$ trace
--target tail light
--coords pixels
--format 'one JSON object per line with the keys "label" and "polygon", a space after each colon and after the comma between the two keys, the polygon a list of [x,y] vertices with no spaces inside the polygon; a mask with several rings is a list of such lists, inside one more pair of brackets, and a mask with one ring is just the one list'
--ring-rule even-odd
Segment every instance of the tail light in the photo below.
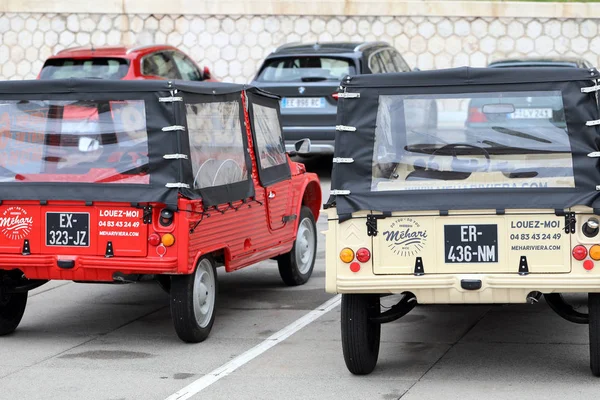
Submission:
{"label": "tail light", "polygon": [[359,262],[363,263],[370,261],[371,255],[370,251],[366,248],[360,248],[356,253],[356,257]]}
{"label": "tail light", "polygon": [[163,235],[161,239],[162,244],[166,247],[169,247],[173,245],[175,241],[175,239],[173,235],[169,233],[167,233]]}
{"label": "tail light", "polygon": [[578,245],[574,247],[572,252],[573,256],[576,260],[580,261],[586,258],[588,252],[586,247],[582,245]]}
{"label": "tail light", "polygon": [[596,261],[599,261],[600,259],[600,245],[593,245],[590,249],[589,254],[592,259]]}
{"label": "tail light", "polygon": [[331,96],[336,100],[338,100],[339,96],[339,93],[335,92],[337,93],[333,93]]}
{"label": "tail light", "polygon": [[487,122],[487,118],[485,114],[481,111],[481,109],[475,107],[471,107],[470,109],[469,107],[468,120],[469,122],[473,122],[478,123]]}
{"label": "tail light", "polygon": [[346,248],[342,249],[339,256],[341,260],[345,263],[349,263],[353,261],[355,256],[353,250],[349,248]]}
{"label": "tail light", "polygon": [[151,233],[148,238],[148,242],[153,246],[157,246],[161,243],[161,239],[159,235],[156,233]]}

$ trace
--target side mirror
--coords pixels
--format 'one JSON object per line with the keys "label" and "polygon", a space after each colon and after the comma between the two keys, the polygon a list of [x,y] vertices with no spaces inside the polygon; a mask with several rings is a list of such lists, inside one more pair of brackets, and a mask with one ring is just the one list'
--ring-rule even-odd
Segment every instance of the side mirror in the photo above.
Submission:
{"label": "side mirror", "polygon": [[206,80],[213,78],[210,70],[206,65],[203,69],[203,79]]}
{"label": "side mirror", "polygon": [[90,152],[97,151],[100,147],[100,143],[98,140],[87,137],[80,137],[79,140],[78,144],[78,148],[80,152]]}
{"label": "side mirror", "polygon": [[415,72],[422,71],[417,67],[416,67],[411,71],[417,71]]}
{"label": "side mirror", "polygon": [[311,143],[310,139],[306,138],[299,141],[295,142],[294,146],[295,150],[293,151],[288,152],[289,156],[301,156],[310,154],[311,148]]}

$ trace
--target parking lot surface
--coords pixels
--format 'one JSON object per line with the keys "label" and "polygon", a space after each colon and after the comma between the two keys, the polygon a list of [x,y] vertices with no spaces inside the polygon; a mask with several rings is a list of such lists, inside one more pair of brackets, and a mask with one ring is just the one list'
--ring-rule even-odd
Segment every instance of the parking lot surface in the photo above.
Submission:
{"label": "parking lot surface", "polygon": [[[537,397],[549,399],[586,399],[597,397],[599,381],[590,375],[587,325],[574,325],[556,316],[542,301],[537,305],[419,306],[404,318],[383,326],[380,360],[375,371],[367,376],[353,376],[346,369],[341,350],[339,297],[324,292],[324,237],[320,236],[317,261],[312,278],[306,285],[292,288],[283,286],[274,260],[229,274],[219,269],[220,289],[216,321],[208,341],[198,344],[185,344],[176,337],[170,318],[168,296],[152,282],[126,285],[93,285],[64,282],[52,282],[32,292],[23,321],[15,334],[0,338],[0,399],[167,399],[182,398],[205,399],[470,399],[496,399]],[[333,304],[332,309],[297,331],[292,329],[297,321],[324,304]],[[308,160],[309,168],[316,168],[321,175],[326,199],[329,188],[328,163],[321,160]],[[207,377],[213,382],[198,391],[183,389]],[[293,334],[275,343],[267,343],[286,329]],[[218,375],[221,367],[236,364],[227,374]],[[318,220],[319,231],[326,229],[325,216]],[[246,353],[258,348],[254,354]]]}

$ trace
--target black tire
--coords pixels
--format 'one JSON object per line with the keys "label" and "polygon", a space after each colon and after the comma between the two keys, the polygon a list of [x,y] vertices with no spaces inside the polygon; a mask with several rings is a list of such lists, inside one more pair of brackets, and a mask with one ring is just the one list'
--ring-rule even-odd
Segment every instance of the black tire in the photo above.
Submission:
{"label": "black tire", "polygon": [[174,275],[171,279],[170,302],[171,314],[176,333],[182,341],[192,343],[202,342],[208,337],[214,323],[217,300],[218,286],[215,262],[209,255],[200,259],[194,273],[187,275]]}
{"label": "black tire", "polygon": [[590,367],[593,375],[600,378],[600,293],[589,293],[588,296],[589,322],[589,334],[590,356]]}
{"label": "black tire", "polygon": [[156,275],[155,279],[157,283],[165,293],[170,294],[171,288],[171,276],[169,275]]}
{"label": "black tire", "polygon": [[0,336],[8,335],[16,330],[24,314],[28,297],[28,292],[23,293],[17,293],[0,295]]}
{"label": "black tire", "polygon": [[277,259],[280,276],[285,284],[289,286],[295,286],[304,284],[310,279],[313,270],[316,257],[317,245],[317,233],[315,219],[311,209],[302,205],[298,226],[296,239],[290,252],[279,256]]}
{"label": "black tire", "polygon": [[341,306],[341,323],[342,345],[344,358],[347,368],[352,374],[359,375],[363,375],[370,374],[376,367],[380,345],[381,328],[381,324],[371,322],[369,318],[379,315],[380,311],[380,299],[379,295],[364,294],[343,294]]}

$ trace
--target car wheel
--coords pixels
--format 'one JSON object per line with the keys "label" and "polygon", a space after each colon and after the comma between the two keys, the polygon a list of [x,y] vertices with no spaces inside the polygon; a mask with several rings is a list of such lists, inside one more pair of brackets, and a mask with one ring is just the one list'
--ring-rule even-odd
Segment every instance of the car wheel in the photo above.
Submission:
{"label": "car wheel", "polygon": [[0,336],[9,334],[15,331],[19,324],[24,314],[28,297],[28,292],[20,293],[0,294]]}
{"label": "car wheel", "polygon": [[196,270],[191,275],[177,275],[171,277],[170,305],[172,318],[176,332],[179,338],[185,342],[196,343],[204,341],[208,337],[214,322],[218,288],[215,261],[209,256],[205,256],[199,260]]}
{"label": "car wheel", "polygon": [[379,295],[366,294],[343,294],[341,305],[341,323],[342,345],[344,358],[347,368],[352,374],[359,375],[365,375],[370,373],[374,370],[377,363],[380,345],[381,327],[379,323],[372,322],[371,318],[380,314],[380,299]]}
{"label": "car wheel", "polygon": [[290,252],[282,255],[277,258],[279,271],[281,277],[285,284],[289,286],[295,286],[304,284],[309,280],[313,270],[316,257],[317,239],[315,219],[311,210],[307,206],[302,206],[295,241],[293,246]]}
{"label": "car wheel", "polygon": [[588,296],[589,322],[589,335],[590,357],[590,367],[593,375],[599,377],[600,377],[600,293],[589,293]]}
{"label": "car wheel", "polygon": [[171,290],[171,276],[169,275],[158,275],[154,278],[160,287],[165,293],[169,294]]}

